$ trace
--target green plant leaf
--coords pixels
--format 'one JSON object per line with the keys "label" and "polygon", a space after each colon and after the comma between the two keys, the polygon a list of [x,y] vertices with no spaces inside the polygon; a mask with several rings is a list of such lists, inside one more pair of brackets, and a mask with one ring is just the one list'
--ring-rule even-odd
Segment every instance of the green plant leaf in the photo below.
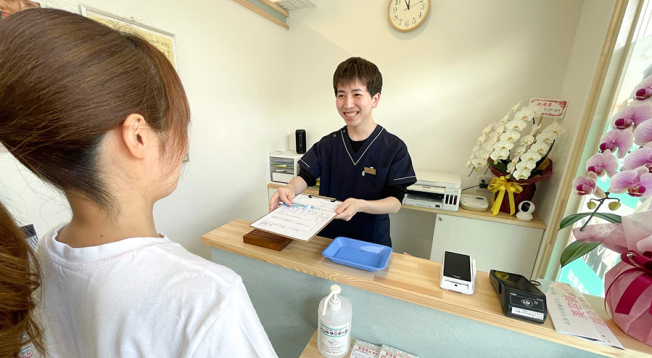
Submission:
{"label": "green plant leaf", "polygon": [[[581,213],[570,215],[564,218],[560,223],[559,231],[560,230],[567,227],[573,224],[583,218],[591,215],[590,211],[585,213]],[[619,215],[608,213],[595,213],[593,217],[598,217],[604,220],[608,221],[612,223],[621,223],[623,219]]]}
{"label": "green plant leaf", "polygon": [[584,243],[579,241],[575,241],[565,248],[562,254],[560,259],[560,263],[561,267],[563,267],[588,253],[600,245],[602,243]]}
{"label": "green plant leaf", "polygon": [[573,224],[583,218],[590,215],[592,213],[580,213],[576,214],[570,215],[564,218],[560,223],[560,225],[559,230],[560,230],[569,226]]}
{"label": "green plant leaf", "polygon": [[607,213],[595,213],[595,215],[593,216],[599,217],[602,219],[603,219],[612,223],[620,223],[623,221],[622,220],[621,216],[615,214]]}

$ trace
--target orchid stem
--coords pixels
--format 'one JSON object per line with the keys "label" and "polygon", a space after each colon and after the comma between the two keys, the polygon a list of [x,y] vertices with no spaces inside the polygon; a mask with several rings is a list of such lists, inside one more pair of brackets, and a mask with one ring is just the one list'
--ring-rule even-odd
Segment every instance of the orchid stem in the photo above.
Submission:
{"label": "orchid stem", "polygon": [[605,192],[606,196],[603,198],[595,200],[600,202],[591,214],[588,219],[583,225],[580,229],[580,231],[583,231],[589,223],[594,216],[595,213],[598,212],[598,211],[603,203],[608,199],[612,199],[613,198],[609,198],[609,192]]}
{"label": "orchid stem", "polygon": [[471,168],[471,171],[468,176],[469,178],[474,171],[475,171],[475,166],[472,170]]}

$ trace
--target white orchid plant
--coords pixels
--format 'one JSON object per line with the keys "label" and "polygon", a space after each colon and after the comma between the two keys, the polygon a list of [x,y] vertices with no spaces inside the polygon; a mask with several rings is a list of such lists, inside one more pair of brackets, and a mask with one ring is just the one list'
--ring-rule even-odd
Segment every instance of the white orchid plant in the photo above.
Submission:
{"label": "white orchid plant", "polygon": [[[500,172],[512,177],[516,180],[525,180],[539,175],[543,169],[542,164],[548,156],[558,136],[564,133],[564,129],[555,121],[540,132],[541,122],[536,123],[536,117],[540,117],[543,112],[544,107],[534,106],[523,107],[519,111],[520,101],[499,121],[489,124],[478,139],[466,166],[474,170],[470,173],[486,166],[495,168]],[[527,136],[522,134],[531,121],[531,126]]]}

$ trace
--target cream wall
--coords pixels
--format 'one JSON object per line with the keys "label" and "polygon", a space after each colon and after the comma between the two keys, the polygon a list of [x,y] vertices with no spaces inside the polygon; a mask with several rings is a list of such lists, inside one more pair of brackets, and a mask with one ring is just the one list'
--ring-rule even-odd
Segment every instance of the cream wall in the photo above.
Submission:
{"label": "cream wall", "polygon": [[[284,84],[287,66],[284,46],[287,40],[287,31],[231,1],[195,1],[191,7],[169,0],[85,0],[82,4],[126,17],[134,17],[137,21],[176,34],[178,69],[190,101],[192,114],[190,162],[186,166],[178,188],[172,195],[156,204],[155,217],[158,229],[193,252],[209,258],[209,250],[199,242],[200,235],[235,218],[254,220],[266,213],[266,153],[284,147],[285,123],[288,110],[285,101]],[[33,222],[41,236],[57,223],[69,220],[69,210],[64,200],[21,167],[7,154],[3,152],[0,156],[0,197],[23,223]],[[79,1],[49,1],[48,6],[79,12]]]}
{"label": "cream wall", "polygon": [[541,186],[535,197],[541,218],[548,220],[565,166],[567,156],[581,117],[615,0],[535,0],[455,1],[433,0],[430,18],[418,29],[410,33],[398,33],[387,23],[387,1],[365,0],[330,0],[320,2],[318,7],[292,12],[288,22],[293,66],[289,84],[290,108],[288,124],[291,131],[299,127],[307,130],[310,144],[343,125],[343,121],[336,112],[332,87],[332,73],[339,62],[351,56],[361,56],[377,64],[384,76],[384,86],[379,107],[374,112],[374,120],[406,141],[416,169],[459,174],[465,187],[475,184],[477,174],[470,175],[465,165],[476,139],[487,124],[502,118],[509,108],[520,100],[524,104],[534,97],[569,100],[568,111],[561,124],[570,130],[556,144],[552,157],[555,163],[555,176]]}

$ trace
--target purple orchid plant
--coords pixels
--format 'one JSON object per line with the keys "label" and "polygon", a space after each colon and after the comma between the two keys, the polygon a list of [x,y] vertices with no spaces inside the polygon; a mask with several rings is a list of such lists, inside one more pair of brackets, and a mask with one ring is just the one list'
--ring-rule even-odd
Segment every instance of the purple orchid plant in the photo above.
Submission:
{"label": "purple orchid plant", "polygon": [[[611,213],[603,213],[597,212],[605,202],[609,202],[608,206],[610,210],[615,211],[620,207],[620,200],[609,195],[625,193],[633,197],[652,197],[652,119],[652,75],[643,80],[634,90],[634,98],[624,105],[612,118],[610,131],[603,136],[600,141],[598,152],[586,162],[586,174],[575,179],[573,185],[576,195],[596,195],[586,203],[591,212],[580,213],[568,216],[562,220],[559,230],[563,229],[588,216],[588,218],[580,230],[583,231],[593,217],[598,217],[613,223],[621,223],[621,216]],[[562,267],[581,257],[597,247],[601,243],[587,243],[576,241],[568,246],[562,254],[560,261]],[[610,178],[608,191],[605,192],[597,186],[597,179],[605,175]],[[624,159],[624,164],[618,173],[618,159]],[[630,152],[634,143],[639,147]]]}

